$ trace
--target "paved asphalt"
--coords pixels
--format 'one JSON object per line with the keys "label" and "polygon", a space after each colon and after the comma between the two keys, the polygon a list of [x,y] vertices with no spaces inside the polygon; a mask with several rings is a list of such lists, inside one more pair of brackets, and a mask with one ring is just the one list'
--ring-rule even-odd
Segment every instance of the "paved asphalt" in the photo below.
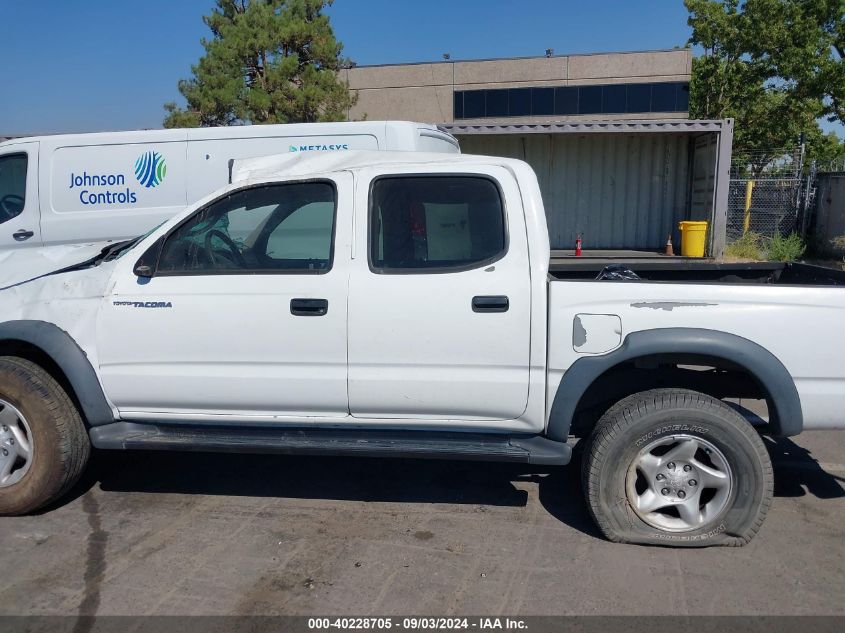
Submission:
{"label": "paved asphalt", "polygon": [[63,502],[37,516],[0,519],[0,613],[5,614],[628,614],[845,614],[845,432],[813,433],[769,444],[776,470],[776,501],[761,531],[748,547],[681,550],[608,544],[597,534],[584,508],[575,467],[541,472],[505,465],[447,462],[160,453],[99,453],[82,484]]}

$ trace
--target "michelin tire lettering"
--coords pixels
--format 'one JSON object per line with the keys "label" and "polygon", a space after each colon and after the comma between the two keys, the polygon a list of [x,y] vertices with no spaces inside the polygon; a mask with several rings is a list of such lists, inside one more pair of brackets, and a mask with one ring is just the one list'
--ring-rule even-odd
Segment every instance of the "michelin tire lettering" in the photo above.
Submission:
{"label": "michelin tire lettering", "polygon": [[660,435],[683,432],[692,432],[702,434],[707,434],[710,429],[701,426],[685,424],[673,424],[675,425],[664,426],[656,429],[642,436],[635,442],[635,446],[639,447],[644,443],[649,440]]}
{"label": "michelin tire lettering", "polygon": [[723,533],[728,529],[724,523],[720,523],[719,525],[705,533],[692,535],[674,534],[655,532],[650,535],[657,540],[687,542],[704,541]]}

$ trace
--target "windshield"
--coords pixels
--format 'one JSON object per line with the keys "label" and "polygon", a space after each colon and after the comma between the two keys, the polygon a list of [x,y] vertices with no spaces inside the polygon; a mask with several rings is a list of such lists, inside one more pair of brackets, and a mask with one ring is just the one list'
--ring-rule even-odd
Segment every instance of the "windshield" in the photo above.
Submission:
{"label": "windshield", "polygon": [[128,252],[136,245],[144,240],[164,224],[167,220],[160,223],[142,235],[133,239],[121,242],[118,242],[109,247],[105,259],[109,261],[119,259]]}

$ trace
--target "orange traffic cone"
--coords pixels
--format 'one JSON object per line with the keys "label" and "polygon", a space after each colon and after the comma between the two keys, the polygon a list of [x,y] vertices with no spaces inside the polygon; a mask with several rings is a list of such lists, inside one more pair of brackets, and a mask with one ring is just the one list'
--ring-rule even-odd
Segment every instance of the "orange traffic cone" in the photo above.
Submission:
{"label": "orange traffic cone", "polygon": [[667,238],[667,242],[665,248],[664,254],[667,256],[674,256],[673,246],[672,241],[671,234],[669,234]]}

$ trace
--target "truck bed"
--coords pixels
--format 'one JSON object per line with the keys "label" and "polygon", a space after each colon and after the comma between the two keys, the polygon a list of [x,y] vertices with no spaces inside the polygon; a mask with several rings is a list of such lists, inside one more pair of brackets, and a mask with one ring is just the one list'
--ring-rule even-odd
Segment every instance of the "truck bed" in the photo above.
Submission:
{"label": "truck bed", "polygon": [[845,286],[845,271],[801,263],[762,262],[728,263],[696,259],[651,258],[638,260],[613,260],[598,258],[577,259],[573,258],[559,259],[555,258],[550,261],[549,275],[554,279],[570,281],[595,280],[605,267],[612,264],[621,265],[635,273],[644,281],[657,282],[690,283],[771,284],[810,286]]}

